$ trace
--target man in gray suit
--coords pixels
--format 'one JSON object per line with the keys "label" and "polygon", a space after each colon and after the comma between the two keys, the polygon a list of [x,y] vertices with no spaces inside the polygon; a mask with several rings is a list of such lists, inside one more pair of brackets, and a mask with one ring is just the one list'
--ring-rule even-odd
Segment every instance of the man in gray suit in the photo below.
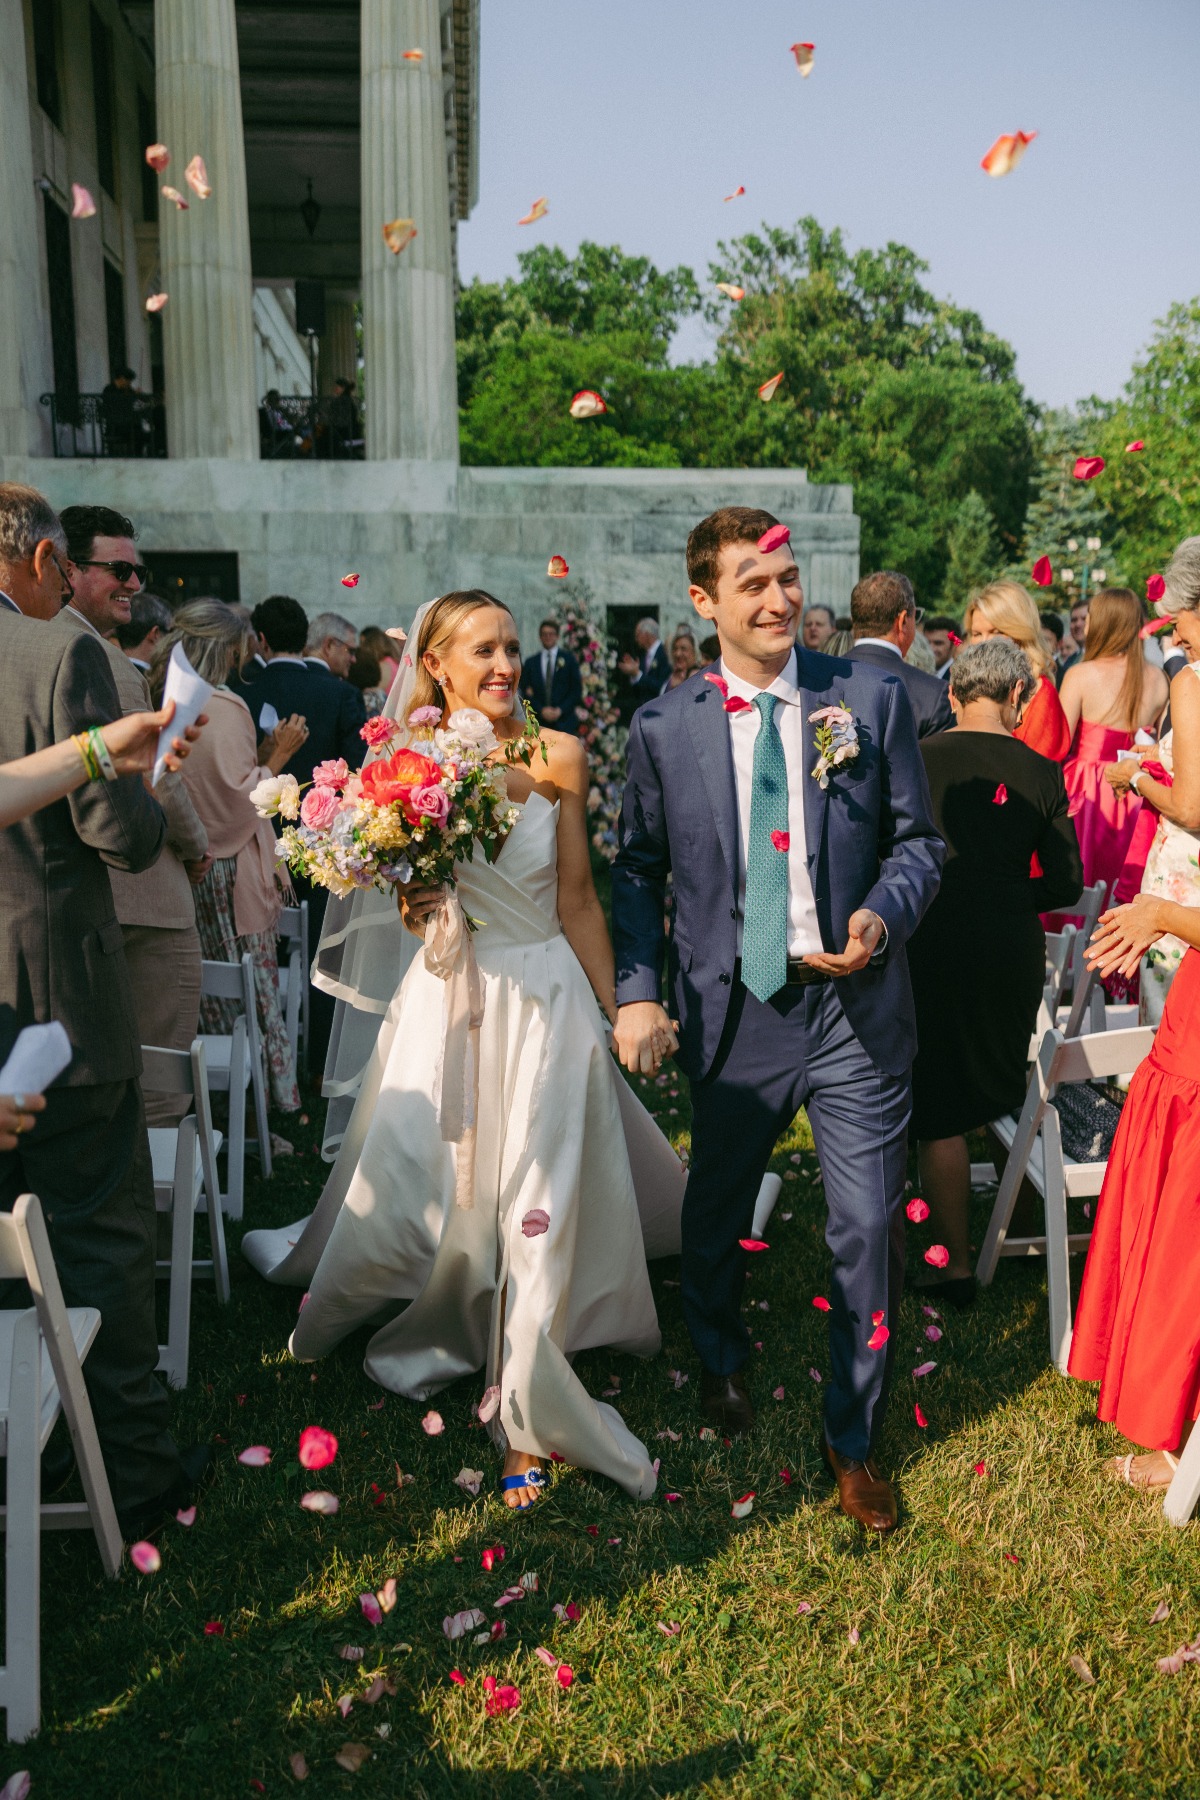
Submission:
{"label": "man in gray suit", "polygon": [[[125,1536],[143,1535],[188,1502],[208,1455],[206,1448],[183,1459],[169,1431],[167,1396],[154,1376],[158,1355],[154,1304],[156,1219],[138,1077],[141,1062],[121,933],[113,908],[108,867],[134,872],[148,867],[160,853],[166,830],[163,814],[139,776],[91,783],[0,834],[0,1061],[24,1025],[58,1019],[72,1041],[74,1061],[46,1095],[47,1106],[12,1152],[0,1153],[0,1206],[9,1209],[24,1190],[39,1196],[67,1306],[95,1306],[103,1322],[84,1369],[114,1500]],[[107,652],[93,636],[56,620],[60,603],[71,598],[65,533],[55,513],[36,489],[0,483],[0,643],[6,705],[0,711],[0,762],[16,758],[118,717],[121,711]]]}
{"label": "man in gray suit", "polygon": [[906,576],[887,570],[866,575],[856,584],[851,597],[851,619],[855,641],[850,660],[864,662],[899,680],[907,691],[919,739],[950,728],[954,723],[947,684],[904,660],[914,640],[922,616],[916,605],[912,585]]}
{"label": "man in gray suit", "polygon": [[[163,773],[154,794],[166,817],[167,835],[162,853],[152,867],[136,875],[113,869],[110,879],[117,918],[121,926],[140,1044],[187,1050],[199,1029],[201,949],[191,885],[210,867],[207,833],[194,808],[181,774]],[[61,516],[67,538],[74,595],[61,614],[62,622],[98,637],[109,659],[123,713],[152,709],[148,681],[110,635],[130,623],[132,607],[146,573],[137,560],[132,522],[111,508],[91,505],[65,508]],[[153,1094],[145,1100],[148,1125],[177,1125],[188,1103]]]}

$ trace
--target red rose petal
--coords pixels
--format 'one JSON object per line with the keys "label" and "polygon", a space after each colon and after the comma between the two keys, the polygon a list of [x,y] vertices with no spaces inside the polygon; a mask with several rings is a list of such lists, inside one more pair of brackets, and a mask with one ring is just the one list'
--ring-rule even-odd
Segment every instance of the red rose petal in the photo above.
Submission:
{"label": "red rose petal", "polygon": [[1050,558],[1044,554],[1038,558],[1033,566],[1031,573],[1033,584],[1044,587],[1051,585],[1053,578],[1053,572]]}

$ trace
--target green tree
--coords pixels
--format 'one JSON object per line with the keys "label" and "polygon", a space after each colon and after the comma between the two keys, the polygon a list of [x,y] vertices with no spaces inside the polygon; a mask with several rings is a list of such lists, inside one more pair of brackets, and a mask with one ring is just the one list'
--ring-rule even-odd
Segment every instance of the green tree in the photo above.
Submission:
{"label": "green tree", "polygon": [[960,613],[972,591],[984,585],[996,571],[995,521],[987,503],[977,491],[972,488],[958,505],[947,538],[947,568],[942,603]]}
{"label": "green tree", "polygon": [[[1102,568],[1109,585],[1121,581],[1120,560],[1114,545],[1114,526],[1106,505],[1108,497],[1107,472],[1090,481],[1076,480],[1074,470],[1078,456],[1097,454],[1097,433],[1091,417],[1062,410],[1044,413],[1035,438],[1036,460],[1032,497],[1027,511],[1022,555],[1007,572],[1028,586],[1033,564],[1043,555],[1050,557],[1054,577],[1051,586],[1037,591],[1038,603],[1066,609],[1079,594],[1082,567]],[[1088,541],[1099,539],[1099,548],[1088,549]],[[1073,580],[1063,581],[1064,572],[1070,570]]]}
{"label": "green tree", "polygon": [[[1106,457],[1107,467],[1100,480],[1124,567],[1139,585],[1149,573],[1161,570],[1178,541],[1197,530],[1200,519],[1200,297],[1174,305],[1157,325],[1144,357],[1135,364],[1121,400],[1113,405],[1091,400],[1088,407],[1095,449]],[[1141,440],[1146,447],[1138,453],[1125,450],[1128,443]]]}

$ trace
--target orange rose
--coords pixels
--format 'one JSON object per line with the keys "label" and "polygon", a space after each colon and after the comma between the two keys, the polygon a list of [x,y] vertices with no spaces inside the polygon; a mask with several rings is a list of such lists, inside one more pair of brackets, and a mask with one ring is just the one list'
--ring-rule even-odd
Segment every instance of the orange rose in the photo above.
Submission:
{"label": "orange rose", "polygon": [[391,758],[371,764],[361,771],[363,798],[381,806],[399,803],[411,821],[416,824],[419,814],[412,810],[410,803],[413,791],[440,784],[442,771],[434,761],[414,750],[405,748],[398,751]]}

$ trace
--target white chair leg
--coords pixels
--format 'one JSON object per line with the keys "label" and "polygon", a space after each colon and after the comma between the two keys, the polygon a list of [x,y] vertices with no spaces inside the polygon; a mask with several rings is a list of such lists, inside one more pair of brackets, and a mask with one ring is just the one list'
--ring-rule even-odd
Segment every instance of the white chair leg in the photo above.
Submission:
{"label": "white chair leg", "polygon": [[239,1019],[236,1024],[231,1047],[229,1097],[229,1139],[227,1147],[227,1184],[226,1211],[231,1220],[241,1220],[244,1208],[246,1106],[245,1059],[247,1052],[244,1020]]}
{"label": "white chair leg", "polygon": [[1179,1458],[1178,1467],[1164,1498],[1163,1511],[1168,1523],[1181,1527],[1189,1522],[1200,1499],[1200,1425],[1193,1430]]}
{"label": "white chair leg", "polygon": [[1044,1106],[1037,1071],[1035,1067],[1001,1181],[976,1269],[976,1279],[981,1286],[988,1286],[993,1279],[1039,1127]]}
{"label": "white chair leg", "polygon": [[17,1321],[14,1336],[6,1461],[7,1471],[5,1632],[6,1644],[5,1694],[7,1738],[21,1743],[37,1732],[40,1722],[40,1373],[42,1342],[37,1312],[32,1308]]}
{"label": "white chair leg", "polygon": [[1058,1113],[1052,1108],[1047,1108],[1042,1125],[1042,1139],[1044,1163],[1044,1195],[1050,1349],[1051,1361],[1060,1373],[1066,1374],[1072,1333],[1067,1203]]}
{"label": "white chair leg", "polygon": [[207,1213],[209,1236],[217,1301],[221,1304],[228,1304],[230,1297],[230,1281],[224,1231],[224,1222],[219,1197],[210,1197],[204,1190],[202,1202]]}
{"label": "white chair leg", "polygon": [[272,1162],[263,1055],[261,1041],[256,1038],[251,1045],[251,1062],[252,1086],[259,1151],[260,1167],[265,1178],[272,1175]]}
{"label": "white chair leg", "polygon": [[194,1246],[194,1168],[197,1151],[195,1118],[186,1118],[179,1129],[172,1203],[172,1243],[169,1285],[167,1352],[161,1364],[171,1386],[186,1387],[188,1377]]}

